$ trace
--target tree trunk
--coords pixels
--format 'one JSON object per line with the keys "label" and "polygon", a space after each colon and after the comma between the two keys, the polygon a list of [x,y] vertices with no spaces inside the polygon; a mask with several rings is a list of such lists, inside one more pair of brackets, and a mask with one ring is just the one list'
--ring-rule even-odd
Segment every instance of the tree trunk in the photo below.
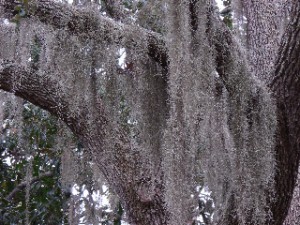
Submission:
{"label": "tree trunk", "polygon": [[[92,101],[88,103],[82,102],[77,109],[73,109],[72,94],[68,92],[68,87],[62,84],[56,74],[41,74],[8,60],[2,60],[0,66],[0,88],[32,102],[62,119],[91,151],[95,161],[107,179],[110,186],[119,197],[131,224],[142,225],[164,225],[171,224],[170,218],[177,218],[184,214],[184,222],[188,223],[191,216],[191,209],[182,207],[188,205],[183,198],[175,210],[166,203],[166,196],[171,184],[176,184],[175,188],[181,189],[180,180],[174,181],[164,173],[174,174],[172,168],[168,168],[158,160],[156,171],[148,176],[149,168],[145,164],[149,158],[133,148],[128,136],[120,124],[114,124],[105,110],[103,99],[91,92]],[[275,201],[270,200],[270,206],[273,217],[267,225],[281,225],[287,214],[296,180],[299,163],[300,137],[300,91],[300,1],[294,0],[294,5],[289,25],[282,39],[270,88],[276,101],[278,126],[276,134],[276,157],[277,167],[275,177]],[[50,26],[54,29],[63,29],[75,36],[83,33],[88,38],[124,46],[129,49],[136,49],[136,43],[144,42],[147,50],[145,54],[151,59],[153,64],[158,63],[164,72],[155,84],[160,84],[166,80],[167,72],[170,86],[179,81],[173,75],[179,71],[184,75],[185,69],[178,64],[179,57],[176,53],[176,48],[172,49],[170,40],[166,45],[165,38],[158,34],[141,28],[117,23],[104,17],[78,10],[47,0],[31,1],[33,10],[29,12],[30,16]],[[229,93],[236,88],[228,82],[231,76],[229,66],[233,54],[241,56],[242,52],[229,30],[215,16],[213,11],[208,10],[207,14],[208,18],[205,31],[211,48],[215,51],[215,65],[223,83]],[[169,121],[170,130],[176,130],[180,158],[176,165],[185,165],[184,158],[194,162],[189,156],[187,144],[190,134],[184,132],[187,128],[182,115],[184,108],[184,87],[173,90],[165,84],[159,87],[163,96],[151,96],[155,99],[171,100],[166,107],[172,108],[163,117],[160,129],[164,128],[167,116],[179,118],[179,122],[173,124]],[[235,225],[239,224],[236,214],[235,198],[232,193],[220,225]],[[192,36],[199,23],[196,18],[197,13],[190,4],[192,17],[185,21],[172,21],[185,24],[189,22],[193,29]],[[17,4],[15,1],[1,1],[0,5],[7,14],[11,13]],[[177,53],[184,55],[190,47],[190,43],[182,43],[182,48]],[[182,175],[189,174],[189,166],[179,174],[175,174],[184,180],[189,180]],[[176,41],[184,41],[184,32],[178,34]],[[132,32],[139,34],[136,40],[132,40]],[[156,150],[155,154],[163,158],[162,152]],[[168,197],[170,202],[175,202],[178,198]],[[176,215],[176,210],[184,211],[180,215]],[[192,82],[186,78],[185,82],[192,85]],[[2,52],[0,57],[5,59],[6,55]],[[199,40],[194,39],[192,44],[197,44]],[[109,35],[113,31],[114,39]],[[74,115],[73,110],[79,112]],[[199,1],[190,1],[194,4]],[[133,79],[141,79],[137,76]],[[197,63],[191,65],[197,66]]]}
{"label": "tree trunk", "polygon": [[287,214],[292,198],[294,189],[296,182],[299,163],[299,155],[300,141],[299,137],[300,133],[300,120],[299,122],[300,104],[299,100],[300,98],[300,78],[300,45],[299,41],[300,35],[300,1],[294,1],[290,22],[282,40],[278,56],[276,63],[274,80],[271,84],[271,88],[277,101],[278,119],[278,129],[276,137],[277,141],[276,150],[277,169],[276,180],[276,197],[275,201],[272,205],[272,210],[274,218],[274,222],[271,224],[278,225],[282,224]]}

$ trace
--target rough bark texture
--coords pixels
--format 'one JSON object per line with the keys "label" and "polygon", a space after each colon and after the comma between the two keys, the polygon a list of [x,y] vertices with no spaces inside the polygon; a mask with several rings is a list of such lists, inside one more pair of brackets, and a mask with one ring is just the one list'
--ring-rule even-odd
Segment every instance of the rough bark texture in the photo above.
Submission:
{"label": "rough bark texture", "polygon": [[[47,110],[62,119],[92,152],[96,162],[105,176],[113,190],[120,198],[131,224],[146,225],[171,224],[170,219],[176,220],[176,210],[186,211],[181,213],[185,222],[190,219],[191,209],[181,208],[189,205],[183,200],[178,204],[180,208],[173,210],[166,205],[166,193],[168,193],[164,168],[159,161],[155,176],[149,178],[146,176],[150,169],[141,163],[148,161],[144,154],[136,151],[122,126],[114,124],[105,110],[103,99],[91,92],[93,100],[88,105],[84,102],[76,106],[77,113],[73,114],[72,103],[72,93],[56,79],[55,74],[41,74],[37,71],[29,69],[4,58],[1,62],[0,71],[0,88],[23,98]],[[273,217],[266,224],[278,225],[282,224],[288,212],[296,180],[299,163],[300,109],[300,19],[300,4],[299,0],[294,0],[289,25],[281,41],[280,48],[275,64],[274,74],[270,76],[272,80],[270,87],[277,106],[277,117],[278,123],[275,146],[277,167],[275,177],[275,201],[269,201]],[[160,35],[141,28],[119,23],[86,10],[80,10],[48,0],[30,1],[29,16],[58,30],[64,30],[72,35],[85,35],[87,39],[121,45],[129,49],[135,49],[136,43],[145,42],[147,56],[162,67],[163,76],[169,71],[169,81],[168,85],[172,85],[179,78],[170,76],[176,74],[176,70],[186,71],[176,64],[176,49],[171,47],[173,39],[167,41]],[[216,68],[220,76],[222,83],[229,93],[234,93],[235,86],[229,81],[232,75],[228,66],[233,59],[232,55],[239,56],[243,54],[239,46],[234,40],[233,35],[215,15],[213,10],[207,10],[208,19],[206,32],[208,40],[214,53]],[[179,140],[183,128],[178,126],[186,126],[182,122],[184,92],[179,88],[176,93],[170,86],[170,109],[169,115],[164,115],[162,121],[166,120],[167,116],[179,117],[181,123],[170,125],[179,135]],[[240,222],[234,214],[236,205],[233,192],[227,200],[227,207],[219,224],[235,225]],[[1,0],[1,9],[9,16],[18,2]],[[194,8],[196,1],[189,1],[192,18],[189,18],[193,31],[197,28],[197,14]],[[180,139],[182,146],[180,160],[185,159],[187,152],[183,151],[187,144]],[[165,82],[166,77],[156,79],[159,84],[163,83],[160,87],[166,89]],[[134,32],[139,34],[140,39],[136,40],[130,35]],[[169,53],[173,54],[172,63],[169,69]],[[176,41],[185,41],[179,32]],[[108,140],[112,143],[112,147],[105,149]],[[253,51],[257,55],[258,47],[263,43],[259,43]],[[179,185],[178,181],[172,179],[171,184]],[[188,43],[182,43],[183,49],[188,48]],[[247,61],[239,60],[246,65]],[[160,92],[166,95],[167,90]],[[181,160],[178,165],[184,166]],[[183,5],[189,2],[183,0]],[[268,53],[263,59],[267,57],[272,53]],[[110,33],[115,34],[112,39]],[[246,220],[245,224],[252,224]],[[195,38],[193,43],[198,44]],[[186,54],[181,50],[180,54]],[[6,54],[0,54],[2,58]],[[151,188],[147,187],[151,182]]]}
{"label": "rough bark texture", "polygon": [[278,118],[279,124],[277,133],[276,150],[276,155],[278,167],[276,179],[276,187],[277,197],[272,209],[274,216],[274,224],[279,225],[283,223],[284,219],[288,212],[289,206],[292,199],[293,192],[296,182],[299,163],[299,152],[300,142],[299,138],[300,132],[299,122],[300,104],[299,100],[300,94],[299,90],[300,86],[300,45],[299,41],[300,27],[300,1],[294,1],[291,16],[291,20],[283,37],[275,66],[275,75],[271,86],[277,101]]}
{"label": "rough bark texture", "polygon": [[261,2],[251,0],[247,1],[242,0],[243,7],[245,15],[247,19],[246,30],[247,34],[246,39],[246,43],[248,51],[248,59],[252,73],[256,76],[267,81],[272,77],[270,75],[273,69],[279,42],[278,25],[276,20],[279,16],[279,12],[277,12],[276,5],[280,2],[277,0],[268,0]]}
{"label": "rough bark texture", "polygon": [[300,181],[300,172],[298,169],[298,174],[297,183],[294,190],[293,197],[289,211],[287,216],[285,219],[284,225],[297,224],[299,224],[300,222]]}

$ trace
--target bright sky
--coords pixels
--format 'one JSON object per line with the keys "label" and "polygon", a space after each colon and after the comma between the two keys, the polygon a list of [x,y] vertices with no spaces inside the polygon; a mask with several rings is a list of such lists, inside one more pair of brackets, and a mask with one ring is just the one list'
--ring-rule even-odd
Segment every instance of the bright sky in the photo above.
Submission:
{"label": "bright sky", "polygon": [[220,11],[224,8],[224,6],[222,2],[222,0],[216,0],[217,6],[219,7]]}

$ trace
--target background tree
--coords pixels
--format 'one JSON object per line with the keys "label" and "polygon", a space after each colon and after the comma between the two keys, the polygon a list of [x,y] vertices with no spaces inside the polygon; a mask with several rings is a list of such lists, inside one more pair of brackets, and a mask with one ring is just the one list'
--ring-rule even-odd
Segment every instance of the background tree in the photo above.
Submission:
{"label": "background tree", "polygon": [[[15,23],[4,20],[1,24],[1,48],[0,88],[24,99],[46,110],[64,122],[77,137],[77,143],[84,146],[81,156],[89,170],[83,170],[86,187],[90,194],[104,175],[111,191],[119,197],[121,208],[117,204],[114,222],[119,223],[119,212],[124,209],[128,222],[132,224],[195,224],[199,214],[203,213],[203,207],[199,207],[198,192],[203,183],[210,188],[214,202],[214,224],[282,224],[287,214],[296,180],[299,161],[299,99],[299,30],[300,2],[273,0],[265,2],[237,0],[224,3],[233,7],[234,14],[223,15],[226,26],[222,21],[213,1],[202,0],[158,1],[110,1],[75,1],[76,7],[49,0],[1,1],[2,16]],[[66,147],[62,154],[62,187],[58,191],[66,190],[74,173],[74,152]],[[32,177],[35,157],[29,147],[26,169],[20,170],[25,178],[26,194],[25,205],[28,212],[30,188],[35,178],[44,179],[38,171],[37,177]],[[29,132],[34,122],[29,120],[29,126],[25,129],[29,139],[28,143],[43,149],[40,132]],[[91,215],[100,214],[93,205],[91,196],[85,205],[90,209]],[[50,127],[41,124],[40,130],[51,130],[52,122]],[[20,142],[15,142],[15,151],[20,147]],[[28,224],[29,220],[28,213],[23,217]],[[69,222],[74,219],[70,210]],[[35,114],[24,118],[34,118]],[[39,152],[37,156],[45,156]]]}

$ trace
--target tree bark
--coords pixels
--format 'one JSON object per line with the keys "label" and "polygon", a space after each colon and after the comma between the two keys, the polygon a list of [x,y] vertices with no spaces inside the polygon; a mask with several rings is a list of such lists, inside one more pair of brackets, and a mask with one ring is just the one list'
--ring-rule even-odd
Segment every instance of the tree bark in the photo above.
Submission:
{"label": "tree bark", "polygon": [[286,31],[281,42],[279,52],[275,66],[274,79],[270,86],[277,101],[278,119],[278,129],[276,137],[276,157],[277,163],[276,186],[276,198],[272,205],[272,210],[274,218],[274,222],[271,224],[278,225],[282,224],[287,214],[292,198],[294,189],[296,182],[299,163],[299,159],[300,141],[299,137],[300,133],[300,122],[299,118],[300,112],[300,45],[300,1],[294,1],[291,15],[291,19]]}
{"label": "tree bark", "polygon": [[[280,48],[275,65],[275,70],[267,80],[272,80],[270,88],[277,103],[278,127],[276,135],[276,156],[277,168],[275,178],[276,183],[274,201],[271,200],[271,210],[273,218],[267,224],[278,225],[282,224],[287,214],[295,185],[299,163],[299,153],[300,147],[299,142],[300,120],[299,122],[300,98],[299,93],[300,87],[300,47],[299,43],[300,35],[299,29],[300,25],[300,5],[299,1],[294,1],[293,9],[290,22],[286,31],[281,41]],[[221,76],[225,86],[229,92],[232,88],[227,81],[228,81],[230,74],[227,73],[227,66],[230,62],[233,51],[239,51],[239,48],[233,39],[228,28],[217,21],[218,19],[211,18],[212,27],[209,31],[212,40],[217,52],[216,56],[217,70]],[[238,224],[238,221],[233,221],[232,212],[229,212],[226,224]],[[241,52],[237,54],[242,56]]]}
{"label": "tree bark", "polygon": [[[87,110],[85,105],[80,106],[78,116],[74,117],[70,116],[71,106],[70,98],[68,98],[68,93],[50,76],[42,76],[37,73],[27,71],[23,68],[11,62],[2,62],[0,68],[0,89],[13,93],[17,96],[21,97],[46,110],[62,119],[90,150],[92,152],[96,162],[105,176],[112,189],[117,193],[120,198],[122,205],[125,209],[132,224],[148,225],[153,224],[167,224],[168,215],[164,203],[164,187],[161,179],[156,182],[155,187],[156,192],[151,194],[147,193],[147,182],[136,177],[144,167],[138,163],[141,161],[139,157],[133,158],[128,156],[134,155],[127,139],[121,128],[114,127],[112,132],[112,125],[107,122],[101,109],[103,107],[98,99],[96,105],[97,113],[92,109]],[[104,152],[105,145],[104,141],[107,133],[113,132],[115,137],[114,141],[114,152]],[[88,126],[88,121],[91,116],[94,118],[93,125]]]}
{"label": "tree bark", "polygon": [[13,62],[9,61],[2,61],[0,64],[0,88],[5,91],[13,93],[17,96],[26,99],[35,104],[55,115],[63,119],[64,122],[71,127],[74,132],[81,129],[75,122],[79,119],[77,118],[70,117],[70,107],[67,96],[62,90],[63,89],[56,80],[53,79],[53,75],[43,75],[43,76],[26,70],[22,67]]}
{"label": "tree bark", "polygon": [[[104,114],[101,99],[96,99],[97,114],[93,115],[83,105],[80,113],[75,117],[71,115],[71,103],[68,94],[60,84],[50,76],[40,76],[32,71],[28,71],[15,63],[2,61],[0,68],[0,88],[25,99],[47,110],[62,119],[84,142],[95,154],[98,163],[112,188],[119,196],[132,224],[168,224],[169,213],[165,205],[164,198],[165,189],[163,179],[163,171],[159,171],[162,179],[156,183],[156,193],[149,195],[143,189],[143,181],[133,179],[140,168],[137,164],[139,158],[128,158],[127,154],[133,154],[131,147],[121,128],[117,128],[113,131]],[[273,219],[267,224],[278,225],[282,224],[287,214],[296,180],[299,162],[300,139],[298,138],[300,134],[300,91],[300,1],[294,0],[294,5],[289,25],[282,39],[273,77],[270,87],[276,100],[278,113],[278,129],[276,135],[276,158],[277,162],[276,181],[276,193],[275,200],[271,204]],[[160,35],[141,28],[122,24],[98,15],[47,0],[39,1],[31,1],[31,9],[29,15],[57,29],[65,29],[73,34],[84,34],[97,41],[110,40],[110,33],[114,32],[116,38],[110,41],[118,40],[118,44],[131,48],[135,46],[136,40],[130,40],[130,33],[139,32],[141,40],[147,41],[148,54],[164,68],[168,68],[168,56],[164,38]],[[227,81],[230,75],[226,70],[226,66],[233,51],[237,51],[241,55],[239,47],[235,43],[231,32],[210,12],[212,16],[208,25],[208,36],[212,45],[216,51],[216,68],[229,92],[233,88]],[[108,131],[116,133],[115,146],[115,152],[109,153],[103,151],[103,141]],[[17,1],[9,1],[1,0],[0,5],[7,14],[11,13],[16,5]],[[234,211],[234,203],[232,209],[228,209],[228,218],[224,220],[222,224],[234,225],[238,223],[232,215]],[[88,128],[87,121],[89,116],[95,117],[95,124]],[[16,79],[22,82],[12,82]]]}
{"label": "tree bark", "polygon": [[[64,29],[75,35],[79,35],[80,34],[100,42],[106,41],[107,43],[117,41],[117,44],[132,49],[141,41],[146,41],[147,43],[149,56],[161,64],[163,68],[166,68],[168,63],[167,54],[164,38],[159,34],[145,29],[141,27],[137,27],[130,25],[122,24],[111,19],[100,15],[95,12],[92,12],[88,10],[71,7],[65,4],[58,3],[50,0],[38,0],[30,1],[29,6],[28,16],[36,18],[42,22],[57,29]],[[18,1],[12,1],[0,0],[0,6],[4,11],[4,15],[9,18],[13,17],[14,8],[19,4]],[[133,40],[131,36],[132,33],[139,33],[139,40],[135,39]],[[113,38],[111,38],[111,33],[114,33]]]}

